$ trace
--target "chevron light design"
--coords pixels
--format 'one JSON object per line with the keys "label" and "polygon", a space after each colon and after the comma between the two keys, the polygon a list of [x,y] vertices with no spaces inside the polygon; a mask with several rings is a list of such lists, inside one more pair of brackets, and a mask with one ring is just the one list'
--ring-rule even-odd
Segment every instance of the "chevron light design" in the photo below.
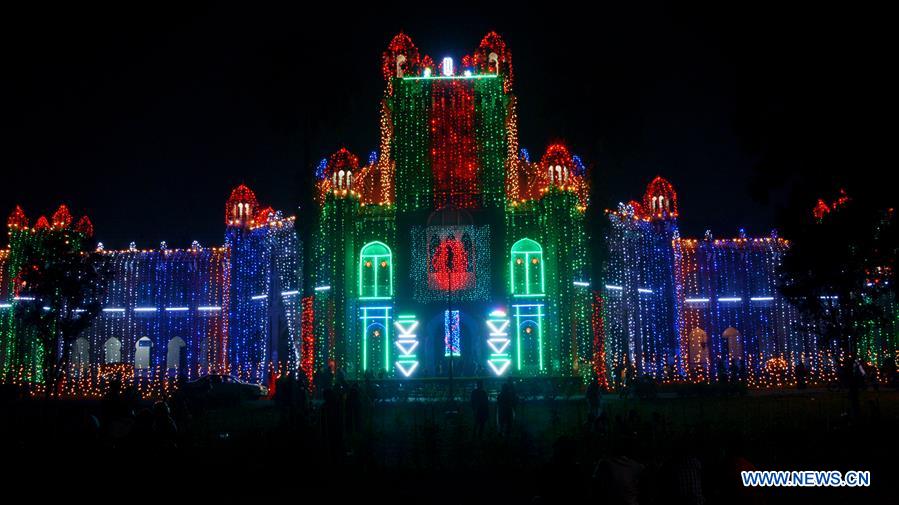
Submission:
{"label": "chevron light design", "polygon": [[490,313],[486,322],[488,331],[488,337],[486,340],[490,353],[487,363],[490,368],[496,376],[501,376],[509,369],[512,362],[510,349],[511,343],[508,332],[510,321],[505,311],[501,310],[495,310]]}
{"label": "chevron light design", "polygon": [[414,314],[403,314],[398,315],[394,325],[398,332],[395,344],[400,353],[396,362],[395,366],[404,377],[408,378],[414,373],[419,364],[415,351],[419,344],[415,331],[419,323]]}

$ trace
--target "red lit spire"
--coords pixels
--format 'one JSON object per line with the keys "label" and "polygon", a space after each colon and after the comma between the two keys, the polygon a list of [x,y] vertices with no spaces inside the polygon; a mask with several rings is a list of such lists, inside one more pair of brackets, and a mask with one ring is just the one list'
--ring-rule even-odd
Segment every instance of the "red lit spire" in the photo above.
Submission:
{"label": "red lit spire", "polygon": [[75,231],[82,234],[86,237],[92,237],[94,233],[94,228],[92,223],[88,216],[82,216],[79,220],[75,226]]}
{"label": "red lit spire", "polygon": [[68,208],[65,204],[61,204],[51,217],[51,224],[54,229],[63,229],[71,226],[73,219],[71,214]]}
{"label": "red lit spire", "polygon": [[34,227],[37,230],[45,230],[50,228],[50,225],[48,220],[45,216],[41,215],[37,220]]}
{"label": "red lit spire", "polygon": [[269,216],[274,214],[276,210],[269,206],[258,211],[255,217],[255,224],[263,224],[268,222]]}
{"label": "red lit spire", "polygon": [[21,207],[17,205],[8,218],[7,222],[9,229],[23,229],[28,227],[28,220],[26,215]]}
{"label": "red lit spire", "polygon": [[827,214],[832,211],[827,204],[823,199],[818,199],[817,203],[812,210],[813,215],[816,220],[821,220]]}

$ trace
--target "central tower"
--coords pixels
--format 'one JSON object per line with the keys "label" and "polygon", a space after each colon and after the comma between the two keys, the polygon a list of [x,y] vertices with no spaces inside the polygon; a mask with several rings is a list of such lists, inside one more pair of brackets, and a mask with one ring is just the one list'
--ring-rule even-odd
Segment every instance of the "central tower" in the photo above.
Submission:
{"label": "central tower", "polygon": [[314,333],[317,367],[328,366],[349,376],[404,377],[575,374],[592,355],[588,259],[583,227],[587,193],[585,166],[562,145],[553,145],[539,161],[532,163],[519,149],[515,98],[512,92],[512,57],[501,37],[491,31],[470,54],[456,60],[448,57],[435,64],[403,32],[394,37],[381,57],[385,91],[381,104],[380,149],[369,156],[366,164],[343,148],[319,165],[317,198],[320,208],[310,267],[314,289]]}
{"label": "central tower", "polygon": [[515,144],[514,129],[507,128],[514,104],[511,94],[511,58],[501,38],[495,33],[487,34],[473,55],[463,57],[459,66],[450,58],[445,58],[437,65],[427,56],[421,56],[409,37],[401,33],[393,39],[383,57],[383,70],[387,85],[383,108],[382,147],[390,147],[395,167],[397,208],[401,212],[442,208],[448,205],[464,208],[502,208],[505,202],[505,177],[509,156],[508,146]]}

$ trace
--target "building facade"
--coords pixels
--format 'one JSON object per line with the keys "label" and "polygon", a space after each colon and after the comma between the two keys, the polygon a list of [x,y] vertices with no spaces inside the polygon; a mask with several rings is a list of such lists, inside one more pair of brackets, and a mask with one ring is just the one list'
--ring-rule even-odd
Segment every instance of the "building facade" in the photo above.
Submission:
{"label": "building facade", "polygon": [[[195,377],[210,373],[227,373],[257,383],[289,370],[311,376],[324,367],[350,378],[420,378],[454,376],[597,376],[616,385],[625,376],[649,376],[662,382],[705,381],[737,376],[757,386],[786,384],[800,364],[819,378],[834,373],[835,352],[800,325],[795,308],[777,292],[778,267],[789,243],[778,236],[692,239],[679,236],[677,193],[661,176],[650,182],[641,201],[631,201],[603,215],[590,207],[587,167],[562,144],[550,145],[538,160],[519,147],[512,55],[499,35],[489,32],[469,56],[435,62],[402,33],[393,38],[381,59],[384,89],[381,107],[379,149],[363,160],[344,148],[326,158],[315,168],[315,208],[303,217],[313,224],[303,241],[291,218],[261,205],[247,186],[236,187],[225,204],[225,238],[222,246],[208,247],[106,250],[100,245],[94,253],[106,259],[113,273],[98,320],[72,345],[70,360],[76,367],[127,364],[136,376]],[[9,216],[9,248],[0,251],[0,363],[4,379],[38,380],[40,347],[14,316],[15,305],[29,296],[16,281],[25,248],[59,229],[92,236],[93,228],[86,216],[75,223],[64,205],[48,220],[42,216],[32,224],[19,207]],[[865,342],[870,355],[896,354],[894,327]],[[599,251],[588,246],[586,219],[608,220],[609,228]],[[601,275],[591,279],[596,258],[605,258]]]}
{"label": "building facade", "polygon": [[[298,369],[301,348],[299,344],[302,248],[291,218],[286,218],[269,208],[260,209],[253,192],[243,184],[233,191],[225,207],[226,236],[223,246],[203,247],[196,242],[186,249],[171,249],[164,243],[157,249],[138,249],[133,243],[128,249],[111,251],[99,244],[94,254],[100,255],[111,273],[102,302],[102,311],[89,328],[70,346],[69,363],[73,370],[125,364],[136,376],[193,378],[210,373],[227,373],[252,382],[267,382],[275,372]],[[85,216],[74,227],[68,209],[61,205],[49,222],[43,215],[31,227],[23,210],[18,207],[9,218],[9,249],[0,252],[0,300],[0,367],[6,380],[40,380],[40,346],[14,315],[15,304],[29,300],[27,289],[16,281],[25,248],[57,232],[73,230],[89,238],[94,230]]]}
{"label": "building facade", "polygon": [[819,341],[815,333],[804,327],[794,306],[778,292],[778,270],[789,243],[772,232],[771,236],[751,238],[741,231],[737,238],[716,240],[709,232],[703,239],[681,237],[678,230],[678,200],[673,185],[658,176],[649,184],[641,201],[632,200],[607,213],[610,225],[606,242],[609,252],[603,289],[604,309],[605,365],[613,381],[619,381],[625,370],[667,382],[688,380],[695,382],[737,377],[754,385],[781,385],[791,381],[800,362],[812,377],[832,376],[835,372],[833,345]]}

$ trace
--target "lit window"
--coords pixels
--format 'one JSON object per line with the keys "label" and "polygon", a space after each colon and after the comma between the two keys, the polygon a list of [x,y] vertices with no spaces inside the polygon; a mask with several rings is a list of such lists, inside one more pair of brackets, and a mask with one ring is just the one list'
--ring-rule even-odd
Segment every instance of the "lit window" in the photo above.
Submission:
{"label": "lit window", "polygon": [[510,279],[510,285],[513,296],[543,296],[545,292],[542,256],[543,252],[540,244],[533,240],[525,238],[516,242],[511,248]]}
{"label": "lit window", "polygon": [[[360,254],[359,281],[359,297],[368,299],[387,298],[393,296],[392,271],[392,254],[390,248],[382,242],[371,242],[362,247]],[[372,268],[373,264],[378,264],[380,268]]]}

